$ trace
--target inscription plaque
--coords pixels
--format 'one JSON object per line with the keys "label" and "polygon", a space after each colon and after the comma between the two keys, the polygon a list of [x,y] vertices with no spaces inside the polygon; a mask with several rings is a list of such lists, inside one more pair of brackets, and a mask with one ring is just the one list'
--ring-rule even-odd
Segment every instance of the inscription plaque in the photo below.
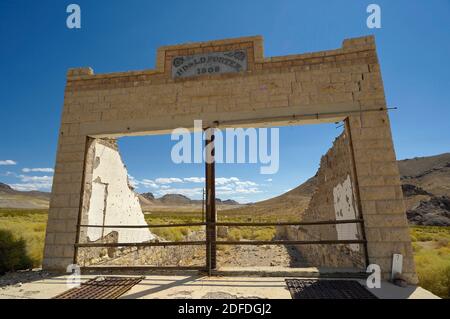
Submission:
{"label": "inscription plaque", "polygon": [[186,56],[177,56],[172,59],[172,78],[178,78],[193,77],[203,75],[207,75],[231,73],[238,73],[247,70],[247,50],[232,50],[234,51],[220,52],[214,52],[194,55]]}

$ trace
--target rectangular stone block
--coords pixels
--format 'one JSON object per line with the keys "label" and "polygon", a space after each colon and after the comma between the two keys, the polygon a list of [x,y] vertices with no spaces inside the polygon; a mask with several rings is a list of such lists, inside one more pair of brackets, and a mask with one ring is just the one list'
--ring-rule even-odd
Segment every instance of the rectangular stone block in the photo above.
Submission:
{"label": "rectangular stone block", "polygon": [[388,228],[391,227],[403,227],[407,226],[407,222],[405,216],[400,214],[377,214],[375,215],[369,215],[365,216],[364,220],[367,227],[384,227]]}
{"label": "rectangular stone block", "polygon": [[397,196],[396,191],[397,187],[391,186],[364,186],[360,187],[360,195],[362,200],[386,200],[386,199],[390,200],[397,199]]}
{"label": "rectangular stone block", "polygon": [[377,213],[382,214],[399,214],[404,216],[405,214],[405,208],[404,201],[401,199],[396,199],[394,200],[380,200],[375,203]]}
{"label": "rectangular stone block", "polygon": [[405,227],[391,227],[381,228],[380,230],[382,241],[387,242],[410,242],[410,238],[409,227],[408,228],[406,224]]}

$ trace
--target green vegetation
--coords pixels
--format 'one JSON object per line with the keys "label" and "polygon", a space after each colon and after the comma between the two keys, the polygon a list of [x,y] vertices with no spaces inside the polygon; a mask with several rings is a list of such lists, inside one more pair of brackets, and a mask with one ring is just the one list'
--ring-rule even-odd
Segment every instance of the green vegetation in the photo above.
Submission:
{"label": "green vegetation", "polygon": [[[47,221],[47,210],[30,210],[8,209],[0,209],[0,259],[1,263],[0,267],[5,267],[4,271],[12,269],[20,269],[40,266],[42,260],[46,225]],[[12,253],[15,249],[16,253]]]}
{"label": "green vegetation", "polygon": [[[0,272],[40,266],[42,258],[47,217],[47,210],[0,209]],[[450,294],[450,227],[413,226],[411,230],[416,266],[421,286],[444,298],[449,298]],[[152,212],[145,215],[146,221],[150,224],[194,223],[203,221],[201,212]],[[227,236],[220,240],[272,240],[275,235],[275,227],[229,227]],[[295,215],[287,214],[283,216],[276,214],[271,215],[254,213],[251,218],[246,214],[230,211],[218,211],[218,221],[229,222],[253,222],[292,221],[296,219]],[[174,241],[182,241],[190,230],[201,230],[203,226],[179,227],[157,228],[151,229],[155,234],[167,240]]]}
{"label": "green vegetation", "polygon": [[450,227],[430,226],[413,226],[411,230],[416,268],[421,286],[426,289],[443,298],[450,298]]}
{"label": "green vegetation", "polygon": [[31,267],[32,263],[26,251],[26,243],[24,239],[16,239],[10,231],[0,230],[0,275],[5,273],[11,270],[26,269]]}
{"label": "green vegetation", "polygon": [[[227,211],[218,211],[217,216],[218,222],[262,222],[285,221],[292,221],[299,217],[292,214],[286,214],[283,216],[274,213],[273,215],[255,213],[250,218],[247,213],[234,212],[232,209]],[[145,218],[148,224],[171,224],[194,223],[201,222],[204,220],[201,212],[191,211],[193,212],[178,212],[174,213],[162,212],[156,212],[146,213]],[[228,234],[223,240],[270,240],[274,238],[276,232],[275,227],[229,227]],[[189,233],[189,229],[193,231],[202,229],[202,226],[195,226],[191,227],[180,227],[158,228],[152,228],[151,231],[157,235],[167,240],[174,241],[179,241],[183,240],[184,236]]]}
{"label": "green vegetation", "polygon": [[[172,224],[195,223],[202,222],[202,218],[201,213],[197,212],[178,212],[173,214],[165,212],[154,212],[145,214],[145,219],[148,224]],[[193,226],[191,227],[173,227],[155,228],[151,228],[151,231],[156,235],[165,239],[169,241],[182,241],[189,232],[190,230],[193,231],[199,230],[203,227],[199,226]]]}

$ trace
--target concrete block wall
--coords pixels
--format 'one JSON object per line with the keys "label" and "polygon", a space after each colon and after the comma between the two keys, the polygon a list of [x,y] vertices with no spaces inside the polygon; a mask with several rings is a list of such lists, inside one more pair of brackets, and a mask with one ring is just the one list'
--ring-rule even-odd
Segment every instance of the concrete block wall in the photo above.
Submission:
{"label": "concrete block wall", "polygon": [[411,283],[418,283],[413,257],[413,252],[409,232],[408,224],[394,148],[393,145],[388,115],[386,111],[377,112],[363,113],[357,116],[353,115],[349,117],[349,125],[353,143],[361,204],[361,208],[363,213],[366,236],[368,241],[368,251],[370,262],[380,265],[385,278],[389,278],[393,253],[401,253],[404,257],[403,273]]}
{"label": "concrete block wall", "polygon": [[[359,111],[385,109],[386,105],[374,38],[370,36],[345,40],[339,49],[278,57],[264,57],[262,37],[257,36],[163,47],[158,50],[156,69],[150,70],[105,74],[95,74],[91,68],[77,68],[68,71],[63,114],[62,116],[44,257],[44,268],[62,270],[73,261],[75,238],[80,207],[83,203],[81,193],[84,167],[90,164],[84,161],[88,136],[96,138],[165,133],[179,127],[192,128],[195,119],[202,119],[205,127],[219,123],[219,126],[246,126],[281,125],[328,122],[349,118],[351,133],[355,141],[357,173],[362,177],[361,194],[362,214],[370,216],[367,222],[373,260],[381,262],[386,274],[390,268],[388,261],[393,248],[402,248],[405,253],[406,268],[413,281],[414,271],[404,210],[399,184],[399,177],[392,160],[393,150],[389,124],[385,112],[353,113]],[[248,50],[248,70],[237,74],[205,75],[193,78],[171,79],[171,61],[173,56],[238,49]],[[394,234],[401,239],[402,247],[396,247],[397,243],[388,233]],[[389,215],[393,223],[387,225],[379,215],[385,217]],[[390,247],[384,251],[379,247]],[[394,226],[395,232],[388,231]],[[380,123],[384,115],[385,122]],[[369,152],[361,151],[365,147]]]}

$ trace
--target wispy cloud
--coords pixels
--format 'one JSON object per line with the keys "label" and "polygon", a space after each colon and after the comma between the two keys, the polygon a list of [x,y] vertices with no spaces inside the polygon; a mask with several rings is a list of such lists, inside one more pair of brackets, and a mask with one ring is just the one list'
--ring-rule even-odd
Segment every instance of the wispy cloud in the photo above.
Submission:
{"label": "wispy cloud", "polygon": [[156,185],[155,181],[148,179],[143,179],[143,180],[139,182],[145,187],[159,188],[161,186],[157,184]]}
{"label": "wispy cloud", "polygon": [[184,181],[190,183],[203,183],[205,182],[205,178],[203,177],[191,177],[187,178],[183,178]]}
{"label": "wispy cloud", "polygon": [[[158,196],[162,196],[168,194],[180,194],[193,198],[201,196],[203,192],[203,187],[194,186],[192,187],[185,187],[189,184],[200,184],[205,183],[205,177],[195,177],[197,176],[183,178],[167,177],[161,177],[154,179],[137,179],[129,175],[130,184],[136,189],[141,186],[145,188],[151,188],[154,193]],[[231,196],[235,198],[239,195],[257,194],[264,192],[259,187],[264,186],[253,181],[245,180],[241,180],[236,177],[218,177],[216,180],[216,191],[219,196]],[[174,184],[183,184],[183,187],[178,187]]]}
{"label": "wispy cloud", "polygon": [[0,160],[0,165],[2,166],[17,165],[17,162],[12,160]]}
{"label": "wispy cloud", "polygon": [[38,172],[49,173],[53,173],[54,171],[54,169],[52,168],[23,168],[22,171],[23,172],[27,173],[32,172]]}
{"label": "wispy cloud", "polygon": [[235,177],[226,178],[220,177],[215,179],[216,185],[223,185],[235,182],[239,182],[240,181],[239,178]]}
{"label": "wispy cloud", "polygon": [[53,177],[52,175],[39,176],[31,175],[17,174],[13,172],[8,172],[4,175],[13,177],[21,182],[11,183],[9,184],[13,189],[21,191],[30,191],[34,190],[43,191],[50,191],[51,187],[52,187]]}
{"label": "wispy cloud", "polygon": [[10,184],[11,187],[16,190],[21,191],[48,191],[51,189],[52,183],[51,183],[45,182],[47,183],[26,183]]}
{"label": "wispy cloud", "polygon": [[53,179],[53,176],[33,176],[23,175],[19,175],[20,180],[23,182],[49,182],[51,183]]}
{"label": "wispy cloud", "polygon": [[158,184],[164,184],[179,183],[183,183],[183,180],[179,178],[158,178],[154,181]]}
{"label": "wispy cloud", "polygon": [[258,184],[254,182],[250,181],[235,181],[237,182],[233,182],[238,186],[243,187],[258,186]]}

